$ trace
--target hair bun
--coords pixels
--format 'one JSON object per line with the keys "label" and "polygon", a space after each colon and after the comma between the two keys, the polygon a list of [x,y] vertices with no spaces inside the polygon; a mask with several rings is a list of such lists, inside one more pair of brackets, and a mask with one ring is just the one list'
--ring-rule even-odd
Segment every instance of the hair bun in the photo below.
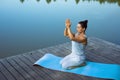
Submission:
{"label": "hair bun", "polygon": [[83,21],[86,23],[88,23],[88,20]]}

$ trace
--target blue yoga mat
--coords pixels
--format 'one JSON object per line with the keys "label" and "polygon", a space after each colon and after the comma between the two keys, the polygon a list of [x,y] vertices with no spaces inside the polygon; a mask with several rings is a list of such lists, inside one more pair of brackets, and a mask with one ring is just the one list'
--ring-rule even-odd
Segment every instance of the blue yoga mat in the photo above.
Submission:
{"label": "blue yoga mat", "polygon": [[120,65],[114,64],[109,64],[99,63],[87,61],[87,65],[82,67],[75,68],[70,70],[63,69],[59,62],[61,62],[59,61],[63,58],[61,57],[59,57],[49,53],[45,54],[44,56],[34,63],[34,65],[37,65],[47,68],[60,71],[73,73],[82,75],[95,77],[102,78],[107,78],[111,79],[120,80]]}

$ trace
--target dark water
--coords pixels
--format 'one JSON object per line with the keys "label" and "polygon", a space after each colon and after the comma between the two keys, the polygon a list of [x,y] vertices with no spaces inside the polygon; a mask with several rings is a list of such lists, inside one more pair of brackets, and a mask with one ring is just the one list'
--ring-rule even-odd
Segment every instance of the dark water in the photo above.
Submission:
{"label": "dark water", "polygon": [[0,0],[0,58],[1,58],[13,55],[19,54],[46,47],[62,43],[69,41],[69,40],[64,37],[63,33],[65,26],[64,27],[64,22],[66,18],[70,18],[72,22],[72,29],[74,33],[76,30],[76,26],[78,21],[87,19],[89,20],[87,32],[88,37],[92,36],[107,40],[120,45],[120,36],[119,38],[120,30],[120,0]]}

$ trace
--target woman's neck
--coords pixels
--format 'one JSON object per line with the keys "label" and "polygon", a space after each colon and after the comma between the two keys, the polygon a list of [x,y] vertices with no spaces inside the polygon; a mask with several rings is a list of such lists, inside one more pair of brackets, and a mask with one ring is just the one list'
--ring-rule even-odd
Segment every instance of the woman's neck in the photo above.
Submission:
{"label": "woman's neck", "polygon": [[79,36],[80,35],[85,35],[85,32],[77,32]]}

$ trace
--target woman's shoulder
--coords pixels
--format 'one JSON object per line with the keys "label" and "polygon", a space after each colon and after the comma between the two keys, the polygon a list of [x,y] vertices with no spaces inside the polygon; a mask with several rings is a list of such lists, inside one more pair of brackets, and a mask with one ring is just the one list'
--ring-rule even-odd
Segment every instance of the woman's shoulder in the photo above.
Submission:
{"label": "woman's shoulder", "polygon": [[85,39],[86,37],[87,39],[87,35],[83,35]]}
{"label": "woman's shoulder", "polygon": [[79,36],[83,39],[87,39],[87,35],[83,34],[85,35]]}

